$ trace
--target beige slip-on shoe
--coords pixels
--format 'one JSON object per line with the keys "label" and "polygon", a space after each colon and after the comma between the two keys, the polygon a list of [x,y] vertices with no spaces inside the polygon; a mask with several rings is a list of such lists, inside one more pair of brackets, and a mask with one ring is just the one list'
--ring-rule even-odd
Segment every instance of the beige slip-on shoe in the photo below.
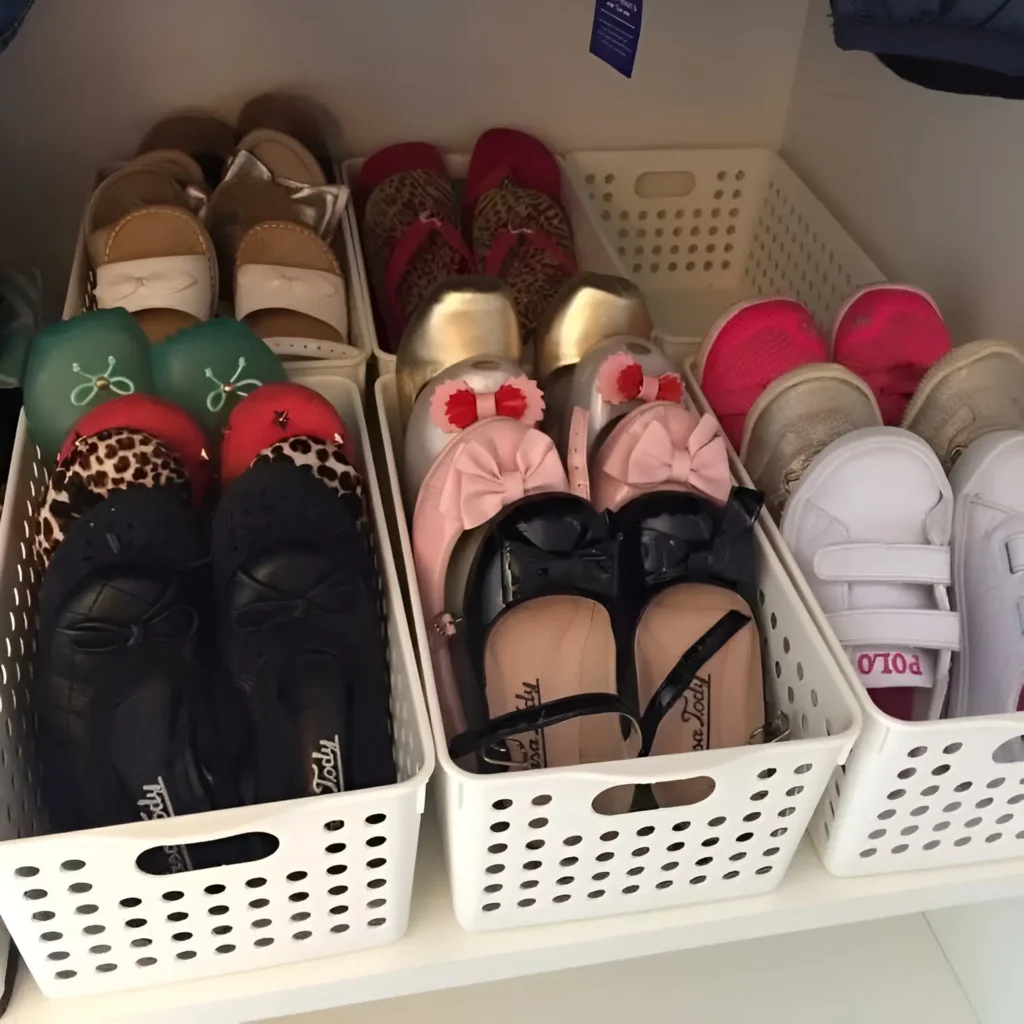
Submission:
{"label": "beige slip-on shoe", "polygon": [[778,521],[792,491],[815,456],[834,441],[853,430],[882,424],[882,418],[870,387],[859,377],[835,363],[810,363],[785,373],[770,384],[752,405],[745,422],[740,457],[758,488],[764,492],[767,510]]}
{"label": "beige slip-on shoe", "polygon": [[907,407],[902,425],[924,439],[936,453],[947,475],[962,452],[975,440],[993,431],[1024,429],[1024,352],[1011,343],[997,340],[979,340],[958,347],[933,366],[924,377]]}

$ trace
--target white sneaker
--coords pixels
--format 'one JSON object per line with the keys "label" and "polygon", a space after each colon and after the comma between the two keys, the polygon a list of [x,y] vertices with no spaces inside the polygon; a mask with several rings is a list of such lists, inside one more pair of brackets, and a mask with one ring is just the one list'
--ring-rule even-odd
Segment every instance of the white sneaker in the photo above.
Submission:
{"label": "white sneaker", "polygon": [[963,635],[951,685],[949,716],[1008,713],[1024,709],[1024,503],[1024,431],[1008,430],[992,432],[968,445],[949,475],[954,497],[953,550],[954,597],[961,616]]}
{"label": "white sneaker", "polygon": [[836,634],[877,707],[895,717],[911,721],[941,716],[949,682],[951,653],[959,647],[960,628],[957,613],[950,611],[948,588],[951,581],[950,537],[953,514],[952,492],[937,457],[923,440],[897,427],[872,427],[856,430],[831,443],[816,456],[794,489],[781,520],[781,531]]}

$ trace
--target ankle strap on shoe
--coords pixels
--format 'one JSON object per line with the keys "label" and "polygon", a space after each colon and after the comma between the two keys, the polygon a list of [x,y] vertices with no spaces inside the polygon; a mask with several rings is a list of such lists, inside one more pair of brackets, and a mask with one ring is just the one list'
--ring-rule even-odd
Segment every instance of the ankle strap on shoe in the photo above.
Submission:
{"label": "ankle strap on shoe", "polygon": [[751,617],[735,609],[727,612],[686,650],[656,690],[643,713],[642,722],[643,745],[641,757],[650,754],[661,722],[697,677],[698,671],[742,629],[751,621]]}
{"label": "ankle strap on shoe", "polygon": [[521,744],[512,745],[505,742],[518,734],[535,733],[551,726],[578,718],[601,714],[617,714],[639,733],[640,725],[634,710],[615,694],[597,692],[572,695],[500,715],[480,728],[464,732],[454,737],[449,743],[449,753],[454,761],[471,754],[477,754],[485,763],[506,768],[545,767],[532,764],[528,750]]}

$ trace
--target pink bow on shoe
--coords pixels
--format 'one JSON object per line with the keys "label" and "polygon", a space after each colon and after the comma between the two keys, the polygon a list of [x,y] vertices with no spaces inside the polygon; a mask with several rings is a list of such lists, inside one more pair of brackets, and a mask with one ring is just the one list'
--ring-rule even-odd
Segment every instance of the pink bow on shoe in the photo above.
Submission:
{"label": "pink bow on shoe", "polygon": [[698,422],[682,447],[675,441],[661,420],[653,419],[647,424],[631,449],[623,445],[608,461],[605,468],[608,474],[631,487],[649,489],[665,484],[681,485],[723,502],[732,488],[724,439],[715,418],[706,414]]}
{"label": "pink bow on shoe", "polygon": [[460,520],[463,529],[470,530],[486,522],[507,505],[530,493],[565,490],[565,472],[553,441],[539,431],[531,429],[525,433],[514,457],[515,468],[503,471],[494,458],[481,444],[470,439],[457,455],[440,500],[440,510],[446,518]]}

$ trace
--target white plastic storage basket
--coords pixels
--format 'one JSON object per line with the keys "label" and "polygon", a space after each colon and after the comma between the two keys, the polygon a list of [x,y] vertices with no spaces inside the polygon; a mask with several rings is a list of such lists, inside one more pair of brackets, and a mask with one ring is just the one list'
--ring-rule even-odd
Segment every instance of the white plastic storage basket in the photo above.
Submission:
{"label": "white plastic storage basket", "polygon": [[[0,844],[0,914],[43,993],[49,996],[80,995],[159,984],[310,959],[392,942],[401,937],[407,926],[420,819],[435,757],[357,387],[330,371],[310,366],[290,374],[327,397],[343,415],[365,473],[388,616],[395,754],[401,780],[393,786],[47,836],[37,797],[38,769],[32,758],[32,684],[36,646],[37,589],[42,575],[31,545],[36,513],[46,491],[46,468],[28,439],[24,417],[19,426],[0,525],[0,621],[6,624],[0,652],[0,795],[6,816],[4,835],[18,838]],[[139,855],[152,847],[203,842],[250,832],[271,833],[280,843],[273,855],[257,861],[161,876],[146,875],[136,866]]]}
{"label": "white plastic storage basket", "polygon": [[[811,619],[829,647],[858,698],[864,717],[862,732],[847,763],[836,771],[815,814],[810,831],[825,867],[836,875],[866,875],[1024,856],[1024,763],[1015,763],[1024,731],[1024,713],[923,722],[902,722],[881,712],[867,694],[774,522],[763,515],[764,532],[798,590]],[[711,410],[696,381],[691,359],[685,368],[689,393],[702,412]],[[730,456],[734,477],[750,485],[751,479],[730,446]]]}
{"label": "white plastic storage basket", "polygon": [[[621,273],[618,265],[599,228],[597,219],[584,191],[579,189],[561,159],[557,158],[562,172],[562,201],[572,223],[577,256],[580,269],[613,274]],[[362,331],[369,337],[379,376],[394,373],[396,356],[381,349],[376,332],[368,274],[361,246],[355,200],[349,202],[348,212],[350,222],[344,236],[348,247],[347,263],[356,269],[352,276],[352,291],[356,293],[356,277],[359,282],[359,290],[353,301],[361,303]],[[449,154],[444,157],[448,172],[456,183],[462,183],[467,172],[470,158],[468,154]],[[343,180],[353,191],[365,158],[347,160],[343,165]]]}
{"label": "white plastic storage basket", "polygon": [[[883,279],[879,270],[783,161],[770,151],[739,149],[568,154],[565,164],[579,187],[585,189],[622,270],[645,288],[664,343],[687,375],[689,390],[703,411],[710,411],[687,361],[712,323],[734,302],[764,294],[790,295],[804,302],[827,332],[841,303],[858,287]],[[865,716],[862,734],[845,766],[836,772],[814,817],[811,833],[827,869],[839,875],[861,875],[1024,856],[1024,767],[1000,760],[1024,733],[1024,713],[924,723],[904,723],[879,712],[864,690],[773,522],[762,517],[765,532],[858,698]],[[749,484],[750,478],[732,453],[734,476]]]}
{"label": "white plastic storage basket", "polygon": [[[357,315],[356,304],[359,300],[359,273],[351,257],[357,245],[349,235],[355,228],[350,202],[339,222],[336,236],[332,243],[332,250],[340,263],[345,284],[348,310],[348,345],[345,354],[321,357],[318,341],[311,339],[302,345],[303,352],[280,356],[286,366],[306,366],[314,362],[320,369],[328,371],[333,375],[354,381],[362,393],[366,383],[366,367],[372,348],[372,339],[363,333],[363,325],[366,321]],[[95,307],[94,289],[96,276],[91,269],[84,241],[84,219],[79,234],[64,311],[65,318]],[[115,168],[111,167],[97,177],[97,183]]]}
{"label": "white plastic storage basket", "polygon": [[[417,643],[441,770],[437,780],[440,816],[456,916],[465,929],[485,930],[652,909],[770,891],[780,883],[835,766],[845,760],[859,729],[860,714],[847,684],[761,530],[757,529],[760,590],[755,611],[763,642],[762,653],[770,715],[783,710],[789,717],[793,738],[786,742],[592,765],[486,775],[464,772],[448,757],[396,467],[398,459],[391,438],[400,437],[394,376],[385,376],[375,385],[391,492],[396,505],[397,535],[408,578]],[[611,787],[701,777],[712,779],[712,794],[690,806],[606,816],[591,809],[595,797]]]}
{"label": "white plastic storage basket", "polygon": [[774,152],[761,149],[684,149],[618,152],[577,152],[566,155],[565,165],[578,191],[587,197],[620,272],[643,288],[666,351],[680,368],[718,317],[734,303],[762,295],[782,294],[802,300],[824,329],[830,330],[833,317],[845,298],[859,286],[883,280],[883,275],[806,186]]}

